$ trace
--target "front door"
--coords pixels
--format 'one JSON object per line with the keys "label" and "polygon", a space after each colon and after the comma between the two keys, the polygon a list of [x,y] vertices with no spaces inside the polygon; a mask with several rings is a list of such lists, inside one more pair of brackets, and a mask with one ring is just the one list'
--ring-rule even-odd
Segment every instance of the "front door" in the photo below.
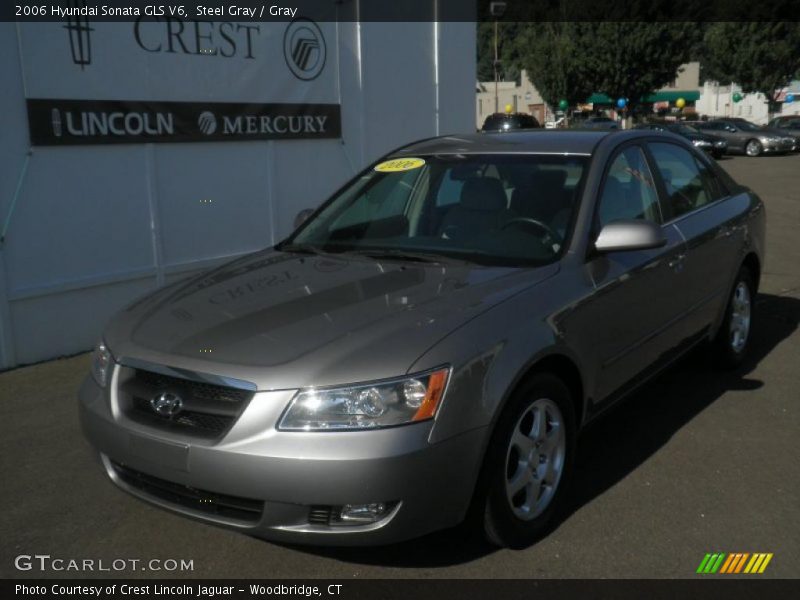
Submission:
{"label": "front door", "polygon": [[[682,261],[686,246],[679,232],[673,225],[665,225],[662,230],[667,242],[662,248],[592,255],[585,266],[594,286],[593,294],[577,306],[571,318],[571,329],[579,333],[584,347],[592,358],[592,382],[597,402],[634,380],[678,344],[679,339],[674,324],[684,309]],[[596,231],[606,224],[618,219],[647,219],[659,224],[663,222],[656,186],[643,151],[637,144],[623,149],[612,159],[601,190],[596,212]]]}

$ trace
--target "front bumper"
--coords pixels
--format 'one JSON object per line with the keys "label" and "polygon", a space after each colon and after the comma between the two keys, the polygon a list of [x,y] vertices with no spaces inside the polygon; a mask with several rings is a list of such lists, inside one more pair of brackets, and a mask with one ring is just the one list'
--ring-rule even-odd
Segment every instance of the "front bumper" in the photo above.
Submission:
{"label": "front bumper", "polygon": [[[196,439],[164,432],[129,420],[116,408],[114,393],[103,390],[88,376],[79,392],[79,415],[84,434],[99,453],[104,469],[115,484],[135,496],[173,512],[270,540],[321,545],[374,545],[392,543],[458,524],[464,517],[470,501],[482,455],[485,429],[474,430],[435,444],[428,443],[431,422],[372,431],[338,432],[279,432],[274,426],[294,391],[257,392],[237,422],[220,440]],[[387,515],[375,523],[347,526],[322,524],[312,517],[320,508],[375,502],[392,503]],[[144,485],[132,484],[130,473],[138,473]],[[246,507],[245,511],[215,509],[240,505]],[[116,379],[113,375],[109,390],[115,390]]]}
{"label": "front bumper", "polygon": [[704,141],[702,142],[693,142],[693,145],[697,148],[715,156],[720,156],[726,154],[728,150],[728,145],[726,141],[710,142]]}
{"label": "front bumper", "polygon": [[787,153],[795,150],[795,143],[792,141],[762,141],[762,146],[765,153]]}

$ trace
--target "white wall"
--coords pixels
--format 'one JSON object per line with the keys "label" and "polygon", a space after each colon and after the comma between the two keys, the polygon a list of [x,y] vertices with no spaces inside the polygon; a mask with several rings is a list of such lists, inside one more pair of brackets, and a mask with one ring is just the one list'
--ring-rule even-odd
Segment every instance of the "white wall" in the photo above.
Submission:
{"label": "white wall", "polygon": [[[702,88],[700,97],[696,104],[698,114],[713,117],[740,117],[760,125],[765,125],[769,121],[768,104],[763,94],[744,94],[738,86],[724,86],[711,82],[706,82]],[[732,95],[738,91],[743,97],[738,103],[732,101]]]}
{"label": "white wall", "polygon": [[[135,296],[171,280],[271,244],[289,234],[296,211],[317,204],[361,168],[389,150],[418,138],[474,130],[475,23],[345,23],[338,24],[327,49],[341,101],[343,139],[40,147],[33,149],[4,245],[0,246],[0,369],[90,349],[108,317]],[[8,216],[29,147],[23,75],[26,56],[14,23],[0,23],[0,110],[5,124],[0,149],[0,228]],[[198,64],[172,57],[191,89],[182,90],[193,100],[191,86],[196,80],[198,97],[209,87],[202,69],[187,75]],[[157,95],[160,82],[153,79],[149,93]]]}

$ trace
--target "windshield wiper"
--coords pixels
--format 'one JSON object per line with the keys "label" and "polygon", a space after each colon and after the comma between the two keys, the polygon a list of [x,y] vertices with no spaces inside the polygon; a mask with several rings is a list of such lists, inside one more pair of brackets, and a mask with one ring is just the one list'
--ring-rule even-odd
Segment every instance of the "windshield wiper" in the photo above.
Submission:
{"label": "windshield wiper", "polygon": [[401,260],[430,263],[452,262],[452,259],[438,254],[392,248],[386,248],[382,249],[353,249],[345,251],[346,254],[353,254],[367,257],[375,259],[388,259]]}
{"label": "windshield wiper", "polygon": [[323,250],[316,246],[305,244],[282,243],[275,246],[276,249],[282,252],[298,253],[303,254],[322,254]]}

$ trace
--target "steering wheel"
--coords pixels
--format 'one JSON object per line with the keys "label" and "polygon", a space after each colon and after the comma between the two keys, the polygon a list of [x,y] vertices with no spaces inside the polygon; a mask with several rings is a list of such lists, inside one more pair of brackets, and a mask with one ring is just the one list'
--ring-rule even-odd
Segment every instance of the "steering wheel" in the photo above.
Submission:
{"label": "steering wheel", "polygon": [[528,217],[517,217],[508,221],[501,226],[501,230],[503,230],[513,226],[518,226],[522,225],[527,226],[532,226],[545,234],[540,237],[546,241],[548,237],[554,242],[560,244],[562,241],[560,235],[548,225],[538,220]]}

